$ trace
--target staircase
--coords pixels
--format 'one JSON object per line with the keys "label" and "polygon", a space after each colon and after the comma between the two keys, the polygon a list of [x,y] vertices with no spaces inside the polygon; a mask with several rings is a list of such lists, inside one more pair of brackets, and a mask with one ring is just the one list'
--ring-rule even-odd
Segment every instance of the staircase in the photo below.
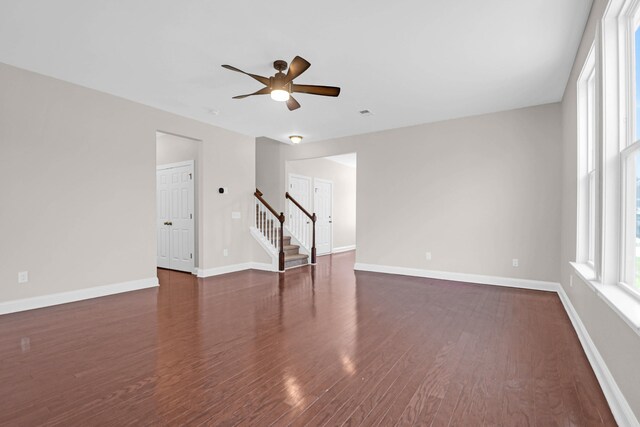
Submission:
{"label": "staircase", "polygon": [[[284,227],[285,217],[282,212],[278,214],[264,199],[262,194],[257,188],[254,194],[256,200],[255,203],[256,212],[255,219],[255,228],[252,226],[252,233],[263,247],[271,254],[275,263],[277,259],[277,267],[278,271],[282,272],[286,269],[305,265],[309,263],[309,255],[300,252],[300,246],[291,243],[292,236],[284,236]],[[305,209],[304,213],[313,221],[313,227],[312,231],[313,243],[311,250],[304,249],[311,253],[311,263],[315,263],[315,222],[316,218],[315,214],[309,214]],[[292,200],[299,209],[303,209],[287,192],[285,197]]]}
{"label": "staircase", "polygon": [[299,266],[308,264],[308,255],[299,253],[300,246],[291,244],[291,236],[284,236],[283,238],[285,257],[285,269]]}

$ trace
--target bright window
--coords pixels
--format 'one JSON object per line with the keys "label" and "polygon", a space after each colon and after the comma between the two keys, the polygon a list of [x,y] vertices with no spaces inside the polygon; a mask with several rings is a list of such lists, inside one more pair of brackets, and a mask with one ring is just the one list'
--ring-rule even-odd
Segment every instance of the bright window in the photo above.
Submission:
{"label": "bright window", "polygon": [[640,0],[609,0],[602,19],[598,22],[592,47],[586,58],[577,82],[578,179],[577,194],[577,250],[574,270],[633,330],[640,331],[640,29]]}
{"label": "bright window", "polygon": [[598,152],[597,147],[597,102],[594,52],[592,51],[589,56],[578,81],[579,155],[579,210],[578,233],[579,241],[577,260],[587,264],[596,272],[596,240],[598,183],[597,156]]}
{"label": "bright window", "polygon": [[632,42],[632,47],[633,58],[628,63],[632,68],[632,83],[630,87],[632,94],[630,105],[633,113],[628,115],[632,118],[630,136],[621,152],[622,180],[622,214],[623,250],[621,274],[621,281],[626,288],[640,294],[640,30],[636,25]]}

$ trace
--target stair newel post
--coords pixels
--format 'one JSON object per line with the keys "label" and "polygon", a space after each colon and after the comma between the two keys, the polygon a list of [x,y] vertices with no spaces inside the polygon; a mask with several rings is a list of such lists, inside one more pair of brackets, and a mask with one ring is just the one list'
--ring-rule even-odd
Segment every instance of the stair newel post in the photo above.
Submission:
{"label": "stair newel post", "polygon": [[316,223],[317,217],[315,213],[315,211],[312,215],[312,238],[311,259],[311,264],[316,264]]}
{"label": "stair newel post", "polygon": [[283,212],[281,212],[278,218],[280,225],[278,233],[279,235],[279,271],[284,273],[285,267],[285,262],[284,241],[284,235],[283,230],[284,226],[283,225],[285,220],[285,216]]}

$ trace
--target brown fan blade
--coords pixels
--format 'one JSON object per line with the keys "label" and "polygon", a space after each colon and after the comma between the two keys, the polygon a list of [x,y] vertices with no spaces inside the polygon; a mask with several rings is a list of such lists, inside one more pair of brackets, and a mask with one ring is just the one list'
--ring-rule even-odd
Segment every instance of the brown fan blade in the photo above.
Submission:
{"label": "brown fan blade", "polygon": [[262,95],[269,94],[271,91],[271,89],[267,87],[265,87],[253,93],[244,95],[234,96],[233,99],[242,99],[250,96],[257,95]]}
{"label": "brown fan blade", "polygon": [[286,103],[287,106],[290,111],[296,110],[296,109],[300,108],[300,105],[297,100],[296,100],[291,96],[290,96]]}
{"label": "brown fan blade", "polygon": [[238,72],[249,76],[253,78],[266,86],[269,86],[270,82],[269,78],[245,72],[235,67],[228,65],[224,64],[226,65],[222,65],[222,67],[232,71]]}
{"label": "brown fan blade", "polygon": [[303,85],[291,84],[291,92],[311,94],[316,95],[336,97],[340,94],[340,88],[338,87],[325,86],[309,85]]}
{"label": "brown fan blade", "polygon": [[287,74],[285,77],[285,84],[290,82],[303,73],[309,68],[311,64],[303,58],[296,56],[292,61],[289,66]]}

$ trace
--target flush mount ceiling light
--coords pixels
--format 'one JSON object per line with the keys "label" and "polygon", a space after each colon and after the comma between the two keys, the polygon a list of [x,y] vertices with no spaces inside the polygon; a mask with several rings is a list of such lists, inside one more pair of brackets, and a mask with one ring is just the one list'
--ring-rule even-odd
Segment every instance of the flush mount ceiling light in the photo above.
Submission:
{"label": "flush mount ceiling light", "polygon": [[[235,67],[228,65],[222,65],[222,67],[240,73],[245,74],[262,83],[265,87],[253,93],[233,97],[233,99],[242,99],[254,95],[264,95],[269,94],[273,100],[285,102],[290,111],[300,108],[300,104],[290,95],[293,93],[303,93],[324,96],[337,97],[341,91],[339,87],[308,85],[300,85],[293,83],[293,80],[302,74],[309,68],[311,64],[303,58],[296,56],[289,65],[284,60],[276,60],[272,66],[278,71],[273,77],[265,77],[245,72]],[[286,76],[283,72],[287,70]]]}
{"label": "flush mount ceiling light", "polygon": [[293,144],[297,144],[301,142],[303,138],[302,136],[298,135],[290,135],[289,138]]}

